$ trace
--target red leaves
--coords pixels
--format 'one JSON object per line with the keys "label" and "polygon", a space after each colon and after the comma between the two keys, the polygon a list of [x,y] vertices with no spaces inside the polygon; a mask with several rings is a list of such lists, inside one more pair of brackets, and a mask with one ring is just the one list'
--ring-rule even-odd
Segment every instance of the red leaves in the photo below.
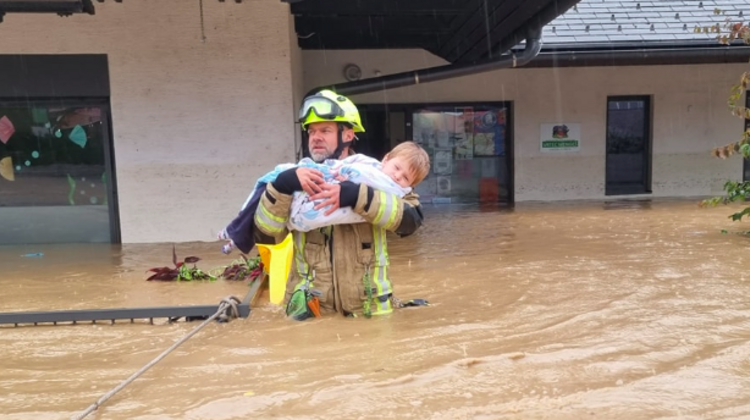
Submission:
{"label": "red leaves", "polygon": [[160,281],[172,281],[176,279],[179,274],[179,268],[158,267],[156,268],[152,268],[146,271],[149,272],[153,272],[156,273],[147,278],[147,281],[157,280]]}
{"label": "red leaves", "polygon": [[226,267],[221,276],[223,278],[229,280],[244,280],[249,277],[252,281],[263,273],[263,263],[257,260],[257,266],[254,265],[255,261],[251,262],[245,255],[241,255],[241,257],[244,262],[236,262]]}
{"label": "red leaves", "polygon": [[186,257],[182,262],[177,262],[176,248],[173,244],[173,251],[172,260],[175,268],[165,267],[158,267],[147,270],[147,272],[153,272],[154,274],[147,278],[147,281],[157,280],[160,281],[172,281],[177,280],[180,275],[182,267],[186,264],[193,264],[201,260],[199,257],[193,256]]}
{"label": "red leaves", "polygon": [[[155,267],[147,270],[148,273],[153,273],[147,279],[147,281],[180,281],[203,280],[216,280],[215,276],[198,269],[194,264],[202,260],[196,256],[189,256],[178,262],[175,246],[173,244],[172,261],[175,267]],[[234,261],[231,265],[224,267],[223,273],[219,277],[229,280],[254,280],[263,274],[263,266],[260,261],[260,257],[249,258],[245,255],[241,255],[241,260]],[[192,263],[192,267],[187,265]]]}

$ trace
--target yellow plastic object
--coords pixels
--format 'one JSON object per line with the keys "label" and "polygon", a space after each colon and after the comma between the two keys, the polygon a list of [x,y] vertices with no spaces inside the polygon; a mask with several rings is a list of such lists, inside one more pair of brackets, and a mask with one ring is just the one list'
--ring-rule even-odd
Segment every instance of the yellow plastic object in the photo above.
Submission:
{"label": "yellow plastic object", "polygon": [[257,244],[261,260],[265,271],[269,276],[270,301],[274,304],[281,304],[284,299],[287,281],[291,267],[293,254],[293,245],[292,236],[290,233],[280,244]]}

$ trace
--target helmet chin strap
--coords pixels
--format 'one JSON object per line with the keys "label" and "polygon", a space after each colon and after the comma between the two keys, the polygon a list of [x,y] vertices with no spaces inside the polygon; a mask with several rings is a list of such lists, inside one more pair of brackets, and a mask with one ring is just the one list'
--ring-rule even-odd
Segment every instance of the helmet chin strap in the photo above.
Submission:
{"label": "helmet chin strap", "polygon": [[337,135],[337,147],[329,158],[330,159],[339,159],[345,148],[349,147],[353,142],[353,140],[345,142],[343,140],[343,132],[345,128],[342,124],[338,124],[339,128]]}

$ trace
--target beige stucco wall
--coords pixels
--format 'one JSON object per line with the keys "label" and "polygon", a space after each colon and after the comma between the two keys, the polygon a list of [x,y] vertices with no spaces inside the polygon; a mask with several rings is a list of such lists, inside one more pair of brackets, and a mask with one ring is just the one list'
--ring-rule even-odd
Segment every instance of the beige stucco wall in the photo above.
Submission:
{"label": "beige stucco wall", "polygon": [[[605,168],[606,102],[609,95],[652,95],[653,135],[652,196],[701,196],[720,192],[725,179],[741,179],[741,160],[721,161],[709,157],[710,148],[739,139],[744,123],[727,112],[726,103],[729,90],[747,65],[708,65],[594,68],[524,69],[504,70],[352,97],[357,103],[417,103],[467,101],[512,101],[514,114],[515,178],[515,200],[604,199]],[[323,84],[343,82],[342,69],[347,62],[360,65],[364,77],[374,77],[377,72],[383,74],[447,64],[441,59],[421,50],[361,51],[307,51],[303,53],[306,90]],[[581,151],[552,154],[540,152],[540,123],[581,123]]]}
{"label": "beige stucco wall", "polygon": [[291,63],[293,103],[292,118],[295,123],[295,141],[294,145],[295,149],[295,161],[301,154],[301,148],[302,134],[300,125],[296,123],[298,112],[298,107],[300,106],[302,99],[306,92],[304,89],[303,65],[302,50],[299,48],[297,35],[294,26],[294,19],[293,15],[289,14],[289,20]]}
{"label": "beige stucco wall", "polygon": [[256,179],[270,168],[268,162],[287,162],[294,157],[293,81],[291,68],[291,46],[288,5],[278,1],[228,2],[204,1],[205,42],[201,38],[201,19],[198,1],[174,0],[130,0],[119,4],[114,2],[95,3],[97,15],[79,15],[63,18],[53,15],[7,15],[0,27],[0,52],[5,53],[100,53],[108,55],[110,73],[112,113],[122,237],[124,243],[213,240],[215,232],[235,216]]}

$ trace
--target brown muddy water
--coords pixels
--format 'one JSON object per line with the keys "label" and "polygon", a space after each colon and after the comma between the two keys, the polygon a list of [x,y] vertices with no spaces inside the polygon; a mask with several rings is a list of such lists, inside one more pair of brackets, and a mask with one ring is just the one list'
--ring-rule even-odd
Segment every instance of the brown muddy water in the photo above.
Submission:
{"label": "brown muddy water", "polygon": [[[426,297],[433,306],[401,310],[390,316],[370,320],[333,317],[299,323],[284,319],[280,309],[267,303],[255,309],[248,319],[209,325],[87,418],[92,419],[377,419],[750,419],[750,326],[749,239],[719,231],[744,228],[726,218],[731,208],[698,209],[695,200],[674,201],[519,205],[512,211],[427,207],[427,225],[414,237],[390,241],[393,280],[400,298]],[[199,324],[182,322],[170,325],[160,321],[154,324],[0,327],[0,419],[64,419],[80,412]],[[171,245],[0,247],[0,311],[217,303],[226,295],[244,296],[248,285],[223,281],[211,283],[148,283],[144,269],[171,261]],[[219,253],[219,243],[178,244],[178,254],[201,256],[203,269],[229,262]],[[20,258],[28,252],[45,252],[44,258]]]}

